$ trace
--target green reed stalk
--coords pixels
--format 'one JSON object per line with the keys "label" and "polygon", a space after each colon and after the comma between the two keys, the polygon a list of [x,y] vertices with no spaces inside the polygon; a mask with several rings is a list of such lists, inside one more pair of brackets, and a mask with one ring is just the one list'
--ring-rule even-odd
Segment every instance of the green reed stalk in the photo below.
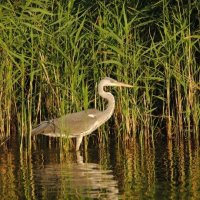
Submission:
{"label": "green reed stalk", "polygon": [[[33,0],[22,2],[5,2],[0,5],[0,87],[0,121],[1,137],[9,135],[10,130],[17,129],[23,147],[23,141],[31,148],[31,128],[41,121],[61,116],[61,115],[93,107],[103,110],[106,106],[105,102],[98,96],[96,88],[98,83],[102,77],[109,76],[134,85],[134,89],[112,90],[116,98],[116,106],[114,117],[104,126],[99,129],[98,140],[105,144],[116,128],[118,133],[115,137],[125,139],[142,134],[147,138],[151,137],[155,138],[156,134],[163,134],[170,138],[174,136],[182,137],[185,131],[192,132],[197,136],[199,135],[200,108],[199,91],[199,80],[200,74],[198,57],[199,37],[198,25],[191,27],[192,22],[196,23],[194,15],[199,12],[197,2],[186,4],[180,1],[173,4],[165,0],[149,5],[149,3],[143,4],[133,2],[116,0],[111,2],[96,1],[90,5],[76,1],[60,2],[49,0]],[[167,134],[164,133],[160,130],[166,130]]]}

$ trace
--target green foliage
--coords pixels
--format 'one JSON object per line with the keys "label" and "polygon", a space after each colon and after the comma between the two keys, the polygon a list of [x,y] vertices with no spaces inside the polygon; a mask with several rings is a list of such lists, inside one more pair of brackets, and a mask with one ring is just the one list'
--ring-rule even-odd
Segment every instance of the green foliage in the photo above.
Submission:
{"label": "green foliage", "polygon": [[65,113],[78,111],[97,104],[100,109],[104,108],[95,88],[97,82],[104,76],[109,76],[134,85],[134,90],[116,90],[117,105],[114,120],[119,132],[123,131],[123,137],[132,137],[137,133],[144,132],[146,136],[158,133],[159,127],[166,129],[169,137],[175,134],[182,136],[184,131],[188,129],[188,136],[192,130],[197,138],[199,134],[200,104],[199,92],[200,88],[199,31],[199,18],[200,6],[198,1],[188,2],[180,1],[172,3],[162,0],[158,2],[152,1],[95,1],[91,4],[87,1],[76,1],[31,0],[27,1],[3,1],[0,6],[0,139],[10,134],[10,130],[18,130],[19,136],[28,135],[28,142],[30,146],[30,131],[32,126],[42,120],[59,116]]}

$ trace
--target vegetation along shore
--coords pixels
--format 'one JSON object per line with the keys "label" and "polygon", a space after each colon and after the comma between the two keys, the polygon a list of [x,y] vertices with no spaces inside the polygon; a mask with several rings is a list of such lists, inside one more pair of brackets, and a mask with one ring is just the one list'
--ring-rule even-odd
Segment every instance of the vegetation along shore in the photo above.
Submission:
{"label": "vegetation along shore", "polygon": [[165,0],[139,1],[124,0],[104,1],[84,1],[74,0],[66,1],[44,0],[15,1],[3,0],[0,4],[0,142],[13,135],[21,140],[21,145],[31,146],[31,128],[41,121],[57,117],[67,113],[75,112],[94,107],[103,110],[107,104],[97,94],[97,85],[102,78],[107,76],[122,82],[134,85],[133,89],[116,90],[111,89],[116,98],[116,106],[114,114],[111,120],[98,130],[94,143],[106,142],[110,136],[123,141],[141,136],[153,142],[157,137],[168,138],[179,138],[190,137],[199,142],[200,122],[200,1],[169,1]]}

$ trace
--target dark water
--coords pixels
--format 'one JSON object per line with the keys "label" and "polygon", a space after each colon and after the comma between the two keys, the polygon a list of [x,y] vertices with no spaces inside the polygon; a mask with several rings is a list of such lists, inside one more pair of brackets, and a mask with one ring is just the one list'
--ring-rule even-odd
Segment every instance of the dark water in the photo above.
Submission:
{"label": "dark water", "polygon": [[34,143],[31,153],[27,153],[25,150],[20,153],[19,146],[15,140],[11,140],[0,147],[0,192],[2,200],[21,199],[46,199],[51,200],[60,199],[136,199],[193,199],[195,200],[200,199],[200,149],[198,144],[189,140],[179,141],[159,142],[153,145],[149,142],[143,140],[137,141],[129,141],[126,145],[116,144],[112,142],[108,145],[100,148],[95,147],[78,153],[66,151],[60,151],[58,145],[51,145],[41,142],[36,145]]}

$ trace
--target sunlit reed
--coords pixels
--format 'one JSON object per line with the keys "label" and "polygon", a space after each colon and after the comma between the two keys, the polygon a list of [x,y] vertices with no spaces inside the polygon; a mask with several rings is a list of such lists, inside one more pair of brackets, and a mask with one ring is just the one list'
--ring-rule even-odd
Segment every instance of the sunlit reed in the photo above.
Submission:
{"label": "sunlit reed", "polygon": [[126,140],[142,133],[147,138],[162,135],[165,131],[167,137],[193,137],[199,138],[200,100],[200,84],[199,49],[200,43],[198,14],[200,10],[197,1],[185,4],[181,0],[173,4],[165,0],[153,4],[122,1],[117,0],[106,3],[102,1],[96,1],[92,4],[74,1],[65,2],[46,0],[39,1],[33,0],[31,1],[3,1],[0,6],[0,117],[0,140],[7,138],[11,132],[17,132],[21,139],[21,144],[31,145],[31,128],[38,122],[65,114],[96,106],[102,109],[106,107],[97,94],[96,85],[102,77],[109,76],[121,81],[134,85],[134,91],[128,90],[118,91],[117,103],[113,120],[99,130],[98,141],[107,141],[112,128],[123,130],[123,134],[116,137]]}

